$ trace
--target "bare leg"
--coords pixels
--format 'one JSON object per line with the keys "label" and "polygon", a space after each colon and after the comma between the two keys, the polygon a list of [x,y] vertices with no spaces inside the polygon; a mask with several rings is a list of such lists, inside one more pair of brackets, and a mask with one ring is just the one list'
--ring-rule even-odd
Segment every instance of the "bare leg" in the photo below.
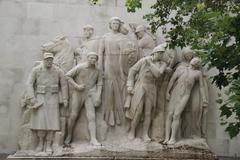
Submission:
{"label": "bare leg", "polygon": [[183,111],[184,110],[189,97],[187,94],[186,96],[182,97],[181,102],[180,102],[178,107],[175,110],[173,117],[172,129],[170,141],[169,139],[168,144],[175,144],[176,142],[176,135],[178,131],[180,122],[180,118]]}
{"label": "bare leg", "polygon": [[172,122],[173,113],[171,112],[169,112],[167,118],[166,119],[165,134],[165,139],[163,143],[164,144],[165,144],[169,141],[170,137],[171,126]]}
{"label": "bare leg", "polygon": [[135,132],[136,128],[139,123],[143,110],[143,100],[141,100],[138,106],[135,116],[134,116],[132,121],[131,122],[130,130],[128,136],[129,139],[131,140],[135,138]]}
{"label": "bare leg", "polygon": [[80,99],[84,97],[80,97],[77,91],[74,91],[72,95],[72,100],[70,105],[71,109],[71,111],[68,123],[68,133],[66,138],[64,142],[67,145],[69,145],[72,139],[73,130],[79,113],[81,109],[83,102],[83,101],[84,100]]}
{"label": "bare leg", "polygon": [[99,143],[96,137],[96,125],[95,110],[94,106],[90,98],[87,98],[85,104],[86,112],[88,120],[88,127],[90,135],[90,143],[93,145],[99,146],[102,144],[100,143]]}
{"label": "bare leg", "polygon": [[61,135],[59,145],[63,145],[64,140],[66,133],[66,124],[67,126],[66,120],[67,122],[66,117],[62,117],[60,118],[61,124]]}
{"label": "bare leg", "polygon": [[44,148],[44,139],[46,135],[46,131],[37,131],[37,135],[39,139],[38,145],[36,149],[36,152],[42,152]]}
{"label": "bare leg", "polygon": [[151,99],[150,99],[146,97],[145,100],[145,114],[143,126],[143,140],[146,142],[150,142],[151,140],[149,136],[149,130],[151,122],[152,110],[152,106],[153,108],[152,104]]}

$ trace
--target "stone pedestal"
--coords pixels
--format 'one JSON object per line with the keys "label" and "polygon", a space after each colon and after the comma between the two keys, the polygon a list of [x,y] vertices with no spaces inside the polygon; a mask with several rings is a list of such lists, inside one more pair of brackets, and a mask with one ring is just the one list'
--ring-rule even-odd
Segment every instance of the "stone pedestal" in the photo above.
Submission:
{"label": "stone pedestal", "polygon": [[15,154],[8,157],[7,160],[68,160],[127,160],[160,160],[164,159],[171,160],[216,160],[216,155],[209,150],[207,146],[203,141],[197,140],[187,140],[179,142],[173,146],[169,146],[164,145],[154,142],[149,143],[145,143],[140,140],[136,140],[134,141],[125,141],[118,145],[117,144],[103,143],[102,146],[93,146],[87,143],[77,143],[73,144],[71,148],[55,148],[55,152],[51,157],[44,155],[44,153],[40,156],[32,151],[19,151]]}

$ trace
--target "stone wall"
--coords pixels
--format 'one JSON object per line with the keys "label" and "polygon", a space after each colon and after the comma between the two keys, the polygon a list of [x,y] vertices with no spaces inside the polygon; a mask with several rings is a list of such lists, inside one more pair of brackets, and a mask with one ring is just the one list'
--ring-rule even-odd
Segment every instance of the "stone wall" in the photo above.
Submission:
{"label": "stone wall", "polygon": [[[155,0],[143,0],[143,9],[133,14],[128,14],[124,6],[124,0],[101,0],[101,4],[94,6],[90,6],[86,0],[0,0],[0,78],[0,152],[7,153],[17,150],[17,137],[20,121],[21,109],[19,104],[20,96],[24,89],[24,83],[29,72],[35,61],[40,59],[40,45],[52,39],[57,35],[62,34],[68,36],[74,47],[78,46],[77,41],[78,37],[81,36],[82,27],[86,24],[91,24],[94,26],[96,35],[101,36],[108,31],[108,21],[111,16],[120,16],[125,22],[142,23],[147,23],[142,20],[142,16],[150,11],[150,6]],[[215,100],[217,93],[217,89],[212,85],[208,121],[208,142],[211,148],[217,155],[226,156],[240,156],[240,137],[230,140],[228,136],[224,131],[224,128],[219,125],[219,112]]]}

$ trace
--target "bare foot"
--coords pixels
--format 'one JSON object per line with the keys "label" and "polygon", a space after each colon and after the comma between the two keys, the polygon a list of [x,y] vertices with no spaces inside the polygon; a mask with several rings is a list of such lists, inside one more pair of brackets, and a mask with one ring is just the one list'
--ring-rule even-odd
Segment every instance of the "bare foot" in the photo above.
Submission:
{"label": "bare foot", "polygon": [[169,140],[170,139],[165,139],[163,142],[163,144],[167,144]]}
{"label": "bare foot", "polygon": [[129,140],[133,140],[135,137],[133,133],[131,132],[129,132],[128,137]]}
{"label": "bare foot", "polygon": [[51,155],[53,151],[52,147],[50,146],[52,145],[47,144],[46,149],[46,153],[49,155]]}
{"label": "bare foot", "polygon": [[96,139],[92,139],[90,142],[90,144],[91,144],[95,146],[101,146],[101,142],[100,144]]}
{"label": "bare foot", "polygon": [[149,136],[147,135],[145,135],[143,139],[144,142],[147,143],[151,142],[151,140]]}
{"label": "bare foot", "polygon": [[43,150],[43,143],[41,142],[40,141],[36,149],[36,152],[42,152]]}
{"label": "bare foot", "polygon": [[176,143],[176,140],[174,139],[170,139],[167,143],[168,145],[172,145]]}
{"label": "bare foot", "polygon": [[67,136],[67,137],[64,142],[65,145],[68,146],[69,146],[72,138],[71,136]]}

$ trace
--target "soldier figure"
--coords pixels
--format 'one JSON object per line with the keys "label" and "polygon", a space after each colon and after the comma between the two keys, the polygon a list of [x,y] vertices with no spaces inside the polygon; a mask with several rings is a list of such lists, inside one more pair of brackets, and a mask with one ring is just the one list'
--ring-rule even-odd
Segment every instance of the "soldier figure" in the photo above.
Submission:
{"label": "soldier figure", "polygon": [[[52,53],[47,53],[47,52],[43,55],[44,57],[43,63],[33,68],[30,75],[27,83],[28,87],[28,98],[30,101],[32,110],[30,122],[30,127],[34,132],[35,130],[39,140],[38,145],[36,149],[37,152],[42,152],[46,148],[46,152],[51,155],[52,151],[52,147],[53,137],[56,131],[60,131],[60,120],[59,105],[60,101],[59,96],[60,91],[62,93],[61,97],[63,98],[62,104],[63,102],[65,107],[67,107],[68,103],[67,81],[65,80],[63,71],[58,67],[53,64],[53,57],[54,57]],[[46,144],[46,147],[43,145]]]}
{"label": "soldier figure", "polygon": [[[151,141],[148,134],[151,121],[152,117],[153,119],[153,114],[156,107],[156,99],[157,93],[156,82],[158,77],[162,76],[166,68],[166,62],[161,61],[163,57],[165,49],[163,45],[159,45],[159,46],[155,48],[150,56],[145,57],[141,59],[132,67],[130,69],[128,77],[127,88],[129,94],[132,94],[132,98],[130,104],[131,105],[125,105],[126,109],[126,116],[130,121],[131,125],[130,123],[129,139],[133,139],[135,136],[135,131],[140,120],[144,113],[143,132],[143,138],[145,142]],[[136,82],[134,81],[137,74],[139,74]]]}
{"label": "soldier figure", "polygon": [[76,53],[80,56],[78,62],[79,63],[83,63],[87,61],[87,53],[90,52],[96,52],[96,53],[98,52],[99,42],[99,38],[94,36],[94,29],[92,25],[85,25],[83,28],[83,37],[80,41],[80,47],[76,49]]}
{"label": "soldier figure", "polygon": [[88,119],[88,126],[90,134],[90,139],[91,137],[90,143],[94,145],[102,145],[97,141],[96,136],[96,128],[95,107],[99,106],[101,101],[102,81],[102,75],[96,65],[98,59],[98,55],[94,52],[89,52],[87,55],[87,62],[78,65],[69,71],[66,75],[69,82],[69,83],[73,85],[74,89],[72,96],[72,100],[70,104],[71,111],[69,119],[68,128],[68,135],[65,141],[65,145],[69,145],[72,139],[73,129],[80,111],[83,105],[85,105],[87,117]]}
{"label": "soldier figure", "polygon": [[147,33],[146,28],[146,27],[142,25],[138,25],[140,26],[137,26],[135,33],[137,37],[138,41],[138,45],[140,52],[140,58],[147,56],[151,53],[155,46],[155,42],[153,38]]}

